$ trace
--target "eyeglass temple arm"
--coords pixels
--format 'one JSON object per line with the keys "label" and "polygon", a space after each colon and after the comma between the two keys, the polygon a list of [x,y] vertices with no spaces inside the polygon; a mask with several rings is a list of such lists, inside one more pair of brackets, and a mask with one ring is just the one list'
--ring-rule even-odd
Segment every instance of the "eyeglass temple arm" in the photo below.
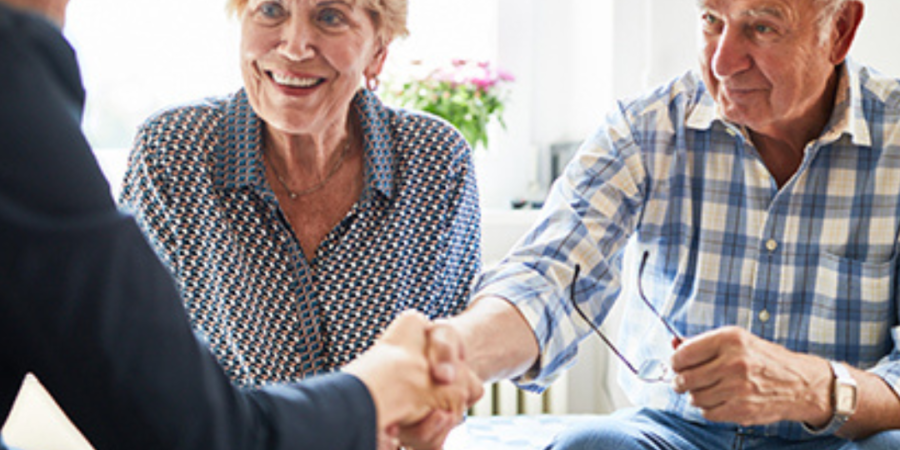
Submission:
{"label": "eyeglass temple arm", "polygon": [[599,329],[578,306],[575,294],[576,290],[576,282],[580,273],[580,265],[576,264],[574,270],[573,281],[570,287],[570,298],[574,309],[579,315],[593,330],[604,342],[607,346],[627,367],[634,375],[639,375],[639,372],[617,348]]}
{"label": "eyeglass temple arm", "polygon": [[639,296],[642,300],[660,320],[668,330],[674,337],[673,342],[673,348],[680,346],[683,341],[683,336],[662,316],[651,302],[647,298],[643,290],[642,284],[643,274],[649,255],[649,251],[645,251],[643,254],[639,270],[638,281],[638,286]]}

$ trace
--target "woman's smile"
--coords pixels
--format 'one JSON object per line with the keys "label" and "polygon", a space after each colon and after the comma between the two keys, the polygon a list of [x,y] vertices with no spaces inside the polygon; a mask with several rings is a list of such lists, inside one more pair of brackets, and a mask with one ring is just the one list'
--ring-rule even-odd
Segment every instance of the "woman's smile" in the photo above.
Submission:
{"label": "woman's smile", "polygon": [[325,78],[310,76],[302,76],[292,75],[270,71],[266,72],[273,81],[279,86],[291,88],[311,88],[319,85],[325,82]]}

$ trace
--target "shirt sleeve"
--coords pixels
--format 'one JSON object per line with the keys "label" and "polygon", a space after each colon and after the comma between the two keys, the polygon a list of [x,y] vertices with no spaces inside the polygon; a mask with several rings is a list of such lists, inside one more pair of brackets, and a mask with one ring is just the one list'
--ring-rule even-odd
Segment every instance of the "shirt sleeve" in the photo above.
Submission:
{"label": "shirt sleeve", "polygon": [[336,374],[288,386],[274,386],[254,391],[236,390],[205,346],[195,339],[171,279],[130,216],[118,213],[103,177],[79,128],[78,74],[73,53],[54,27],[0,7],[0,149],[0,247],[0,370],[0,417],[8,411],[10,381],[26,372],[33,372],[97,449],[333,449],[359,450],[376,448],[375,407],[363,383],[348,374]]}
{"label": "shirt sleeve", "polygon": [[[900,308],[895,308],[894,326],[891,329],[891,335],[894,345],[890,352],[875,366],[869,369],[870,372],[882,378],[894,391],[900,398],[900,324]],[[900,292],[900,273],[895,274],[895,282],[898,286],[895,288],[895,292]]]}
{"label": "shirt sleeve", "polygon": [[453,170],[445,194],[447,205],[445,222],[447,226],[444,238],[446,260],[444,264],[444,292],[441,296],[449,301],[447,315],[457,314],[465,308],[470,295],[473,280],[481,268],[481,219],[477,187],[470,148],[459,135],[455,152],[458,156],[452,163]]}
{"label": "shirt sleeve", "polygon": [[153,137],[159,134],[153,132],[157,124],[151,119],[141,127],[135,140],[135,144],[129,156],[127,169],[123,181],[123,185],[119,201],[120,207],[133,215],[135,220],[164,263],[173,274],[178,274],[179,232],[181,228],[174,220],[164,168],[158,162],[157,156],[159,142]]}
{"label": "shirt sleeve", "polygon": [[[573,291],[578,304],[598,326],[610,311],[621,289],[620,262],[625,244],[634,231],[644,202],[646,177],[645,167],[624,115],[620,113],[612,117],[607,128],[602,129],[584,143],[561,177],[554,183],[547,201],[536,224],[501,263],[485,272],[477,282],[475,301],[484,296],[498,296],[509,301],[519,309],[533,329],[540,347],[540,355],[536,365],[515,381],[523,388],[538,391],[545,389],[574,361],[579,341],[592,331],[571,306]],[[578,279],[574,280],[576,264],[580,267]]]}

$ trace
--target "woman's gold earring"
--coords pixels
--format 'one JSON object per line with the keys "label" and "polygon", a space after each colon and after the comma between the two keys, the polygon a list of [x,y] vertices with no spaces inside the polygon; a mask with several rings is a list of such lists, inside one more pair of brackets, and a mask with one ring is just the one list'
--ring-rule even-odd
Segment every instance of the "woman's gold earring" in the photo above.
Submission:
{"label": "woman's gold earring", "polygon": [[378,77],[377,76],[366,77],[366,86],[369,91],[374,92],[380,87],[380,81]]}

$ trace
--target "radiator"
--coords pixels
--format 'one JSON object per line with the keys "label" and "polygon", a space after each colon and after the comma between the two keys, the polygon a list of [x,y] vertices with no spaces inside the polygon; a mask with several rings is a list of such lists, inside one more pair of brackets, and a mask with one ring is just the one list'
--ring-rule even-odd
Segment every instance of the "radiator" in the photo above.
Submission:
{"label": "radiator", "polygon": [[485,416],[535,414],[566,414],[568,410],[568,402],[567,377],[564,376],[554,382],[552,386],[539,395],[519,389],[509,381],[502,381],[485,386],[484,396],[470,409],[469,414],[473,416]]}

